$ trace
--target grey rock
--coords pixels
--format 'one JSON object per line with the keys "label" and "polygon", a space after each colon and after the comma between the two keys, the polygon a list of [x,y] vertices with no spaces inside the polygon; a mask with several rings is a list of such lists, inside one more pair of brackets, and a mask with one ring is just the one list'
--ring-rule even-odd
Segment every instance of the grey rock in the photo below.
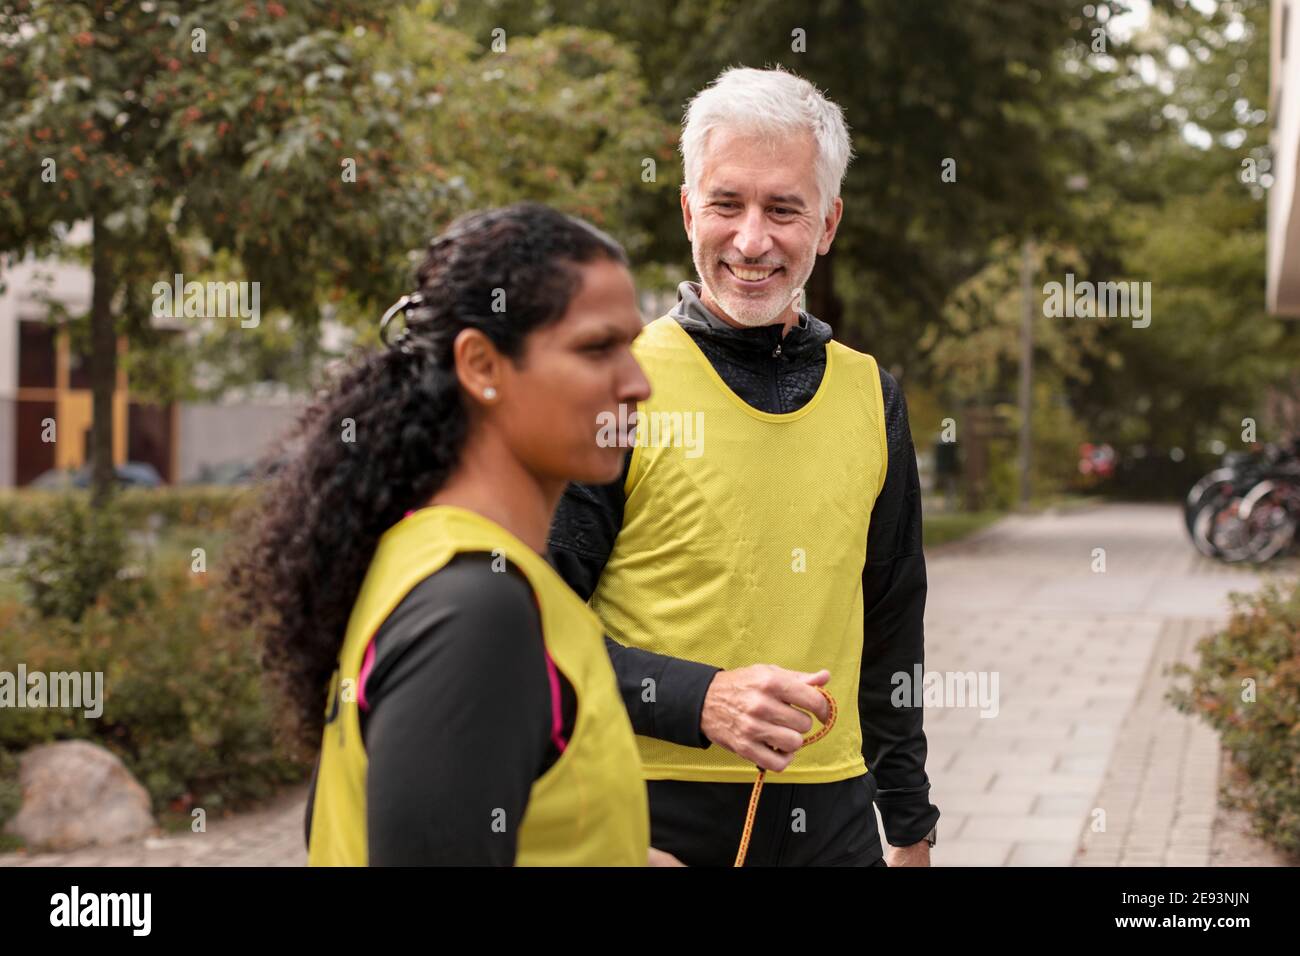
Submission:
{"label": "grey rock", "polygon": [[19,775],[22,797],[21,808],[4,829],[22,839],[31,850],[65,851],[93,845],[106,846],[143,838],[156,829],[148,792],[137,782],[117,756],[100,746],[84,741],[63,741],[33,748],[21,756]]}

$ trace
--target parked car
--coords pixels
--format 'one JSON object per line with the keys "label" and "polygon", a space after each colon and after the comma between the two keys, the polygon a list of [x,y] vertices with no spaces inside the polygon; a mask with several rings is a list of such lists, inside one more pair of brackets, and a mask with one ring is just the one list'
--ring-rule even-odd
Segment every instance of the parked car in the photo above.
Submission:
{"label": "parked car", "polygon": [[[76,469],[52,469],[41,474],[30,483],[27,487],[44,490],[61,490],[89,488],[91,483],[91,469],[89,465]],[[142,462],[127,462],[115,468],[116,483],[120,487],[141,487],[150,488],[162,486],[163,481],[156,469],[150,464]]]}
{"label": "parked car", "polygon": [[252,484],[272,476],[281,470],[289,461],[288,456],[280,455],[272,458],[254,461],[230,461],[217,464],[204,464],[193,478],[184,483],[190,485],[210,485],[223,486]]}

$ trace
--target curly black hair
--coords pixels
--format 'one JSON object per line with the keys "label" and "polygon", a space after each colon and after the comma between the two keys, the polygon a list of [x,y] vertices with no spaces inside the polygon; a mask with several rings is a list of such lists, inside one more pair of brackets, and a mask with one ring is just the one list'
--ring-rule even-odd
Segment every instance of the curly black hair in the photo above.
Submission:
{"label": "curly black hair", "polygon": [[[355,355],[335,381],[301,417],[289,440],[299,453],[276,473],[239,535],[230,578],[238,621],[259,628],[266,668],[280,682],[292,706],[304,741],[320,735],[328,686],[354,604],[382,534],[409,511],[423,506],[455,469],[466,437],[467,421],[451,348],[461,329],[480,329],[503,355],[518,361],[529,333],[562,319],[582,280],[577,266],[603,257],[627,266],[626,253],[614,239],[587,223],[537,203],[518,203],[507,207],[465,214],[431,242],[417,273],[418,308],[406,312],[406,330],[388,347]],[[503,290],[508,309],[494,311]],[[355,440],[344,440],[348,428]]]}

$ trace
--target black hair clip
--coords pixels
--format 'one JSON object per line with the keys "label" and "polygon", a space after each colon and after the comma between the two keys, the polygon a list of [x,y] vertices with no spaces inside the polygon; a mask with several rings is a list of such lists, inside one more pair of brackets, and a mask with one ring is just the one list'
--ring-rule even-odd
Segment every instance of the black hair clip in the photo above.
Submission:
{"label": "black hair clip", "polygon": [[403,344],[409,333],[409,327],[404,326],[400,335],[391,343],[388,337],[388,328],[392,320],[398,313],[402,313],[405,321],[407,311],[422,305],[423,299],[421,293],[417,292],[401,297],[385,312],[380,321],[379,334],[381,340],[385,346],[396,345],[406,348]]}

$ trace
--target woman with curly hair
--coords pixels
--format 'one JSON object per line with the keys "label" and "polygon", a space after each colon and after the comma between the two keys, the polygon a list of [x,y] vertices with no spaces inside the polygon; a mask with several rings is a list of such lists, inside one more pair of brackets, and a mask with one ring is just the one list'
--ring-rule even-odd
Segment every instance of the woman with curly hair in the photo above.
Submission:
{"label": "woman with curly hair", "polygon": [[645,400],[650,388],[629,347],[642,328],[625,254],[616,241],[587,224],[539,204],[525,203],[462,216],[431,244],[418,273],[418,290],[390,309],[383,325],[402,313],[406,329],[385,348],[359,358],[304,416],[297,437],[303,449],[268,489],[236,587],[266,635],[268,662],[283,679],[305,731],[322,745],[306,823],[312,865],[639,865],[677,862],[649,849],[647,804],[633,734],[606,654],[600,622],[544,560],[547,533],[560,495],[569,481],[606,482],[617,479],[630,435],[599,441],[600,425],[623,404]]}

